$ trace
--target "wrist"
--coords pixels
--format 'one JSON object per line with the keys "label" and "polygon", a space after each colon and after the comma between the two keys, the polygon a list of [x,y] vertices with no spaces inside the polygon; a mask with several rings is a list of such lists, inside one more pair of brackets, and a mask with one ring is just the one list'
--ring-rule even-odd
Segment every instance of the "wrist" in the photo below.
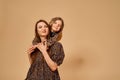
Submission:
{"label": "wrist", "polygon": [[46,50],[42,52],[45,54],[48,52]]}

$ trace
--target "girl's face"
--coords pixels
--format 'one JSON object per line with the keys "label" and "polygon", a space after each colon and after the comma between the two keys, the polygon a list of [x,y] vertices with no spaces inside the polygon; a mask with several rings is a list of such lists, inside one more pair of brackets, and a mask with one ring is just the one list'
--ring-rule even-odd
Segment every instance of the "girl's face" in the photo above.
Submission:
{"label": "girl's face", "polygon": [[62,24],[61,20],[57,20],[52,24],[52,28],[51,31],[54,32],[58,32],[61,28]]}
{"label": "girl's face", "polygon": [[37,25],[37,31],[40,37],[47,37],[48,33],[49,33],[49,29],[47,25],[43,22],[39,22]]}

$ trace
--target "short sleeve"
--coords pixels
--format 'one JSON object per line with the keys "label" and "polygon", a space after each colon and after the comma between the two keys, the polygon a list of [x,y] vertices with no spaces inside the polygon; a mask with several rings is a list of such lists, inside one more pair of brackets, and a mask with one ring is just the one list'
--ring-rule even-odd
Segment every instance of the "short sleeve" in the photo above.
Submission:
{"label": "short sleeve", "polygon": [[58,42],[57,42],[53,45],[52,50],[52,54],[53,54],[51,58],[52,58],[53,61],[57,63],[58,67],[61,63],[62,64],[63,61],[65,56],[62,44]]}

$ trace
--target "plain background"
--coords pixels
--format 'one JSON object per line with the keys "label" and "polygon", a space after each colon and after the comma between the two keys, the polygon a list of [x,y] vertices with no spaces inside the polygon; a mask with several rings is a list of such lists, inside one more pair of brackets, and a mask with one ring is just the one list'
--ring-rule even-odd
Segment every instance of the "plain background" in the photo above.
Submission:
{"label": "plain background", "polygon": [[64,27],[62,40],[60,41],[63,45],[65,53],[65,58],[63,63],[59,68],[60,75],[62,79],[60,80],[120,80],[120,0],[0,0],[0,80],[24,80],[25,77],[29,68],[29,63],[27,54],[25,53],[26,49],[30,46],[32,41],[34,37],[34,26],[36,22],[40,19],[44,19],[48,21],[48,22],[54,17],[59,16],[63,18],[65,23],[65,27]]}

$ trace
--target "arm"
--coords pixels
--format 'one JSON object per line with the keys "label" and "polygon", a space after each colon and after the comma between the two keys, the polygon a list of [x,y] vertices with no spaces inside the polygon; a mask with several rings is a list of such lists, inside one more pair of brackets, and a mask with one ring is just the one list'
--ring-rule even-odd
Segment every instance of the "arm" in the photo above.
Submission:
{"label": "arm", "polygon": [[35,50],[36,46],[35,44],[33,47],[33,45],[29,47],[27,51],[28,56],[30,64],[32,64],[32,62],[31,53]]}
{"label": "arm", "polygon": [[52,60],[48,54],[47,49],[47,47],[46,42],[44,46],[43,43],[39,43],[37,47],[42,53],[44,57],[46,62],[52,71],[55,71],[57,68],[57,64]]}
{"label": "arm", "polygon": [[32,64],[32,60],[30,54],[28,54],[29,63]]}
{"label": "arm", "polygon": [[56,70],[58,66],[57,65],[49,56],[46,50],[44,53],[43,51],[43,55],[48,65],[52,71],[55,71]]}

